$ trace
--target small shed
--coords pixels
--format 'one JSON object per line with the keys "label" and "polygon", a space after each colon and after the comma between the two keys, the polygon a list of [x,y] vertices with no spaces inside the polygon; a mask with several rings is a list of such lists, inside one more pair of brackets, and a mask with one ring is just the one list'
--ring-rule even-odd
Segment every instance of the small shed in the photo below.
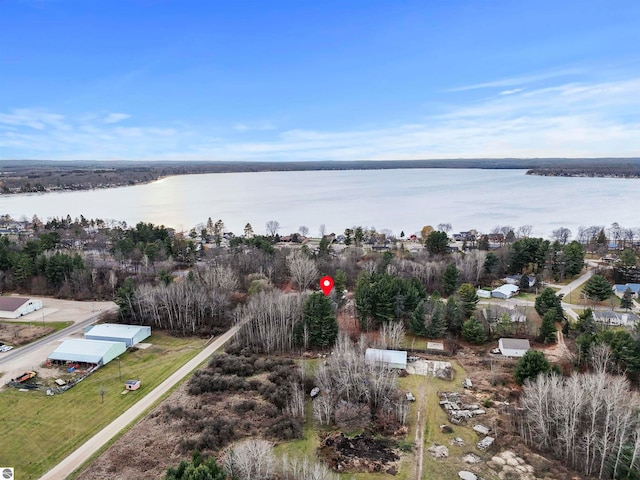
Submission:
{"label": "small shed", "polygon": [[94,326],[85,332],[85,338],[89,340],[97,340],[123,342],[129,347],[133,346],[147,338],[151,335],[151,327],[147,326],[118,324],[99,324]]}
{"label": "small shed", "polygon": [[406,369],[407,365],[407,351],[387,350],[368,348],[365,352],[365,363],[369,365],[380,365],[392,369]]}
{"label": "small shed", "polygon": [[498,347],[502,355],[508,357],[522,357],[530,349],[530,345],[529,340],[525,339],[500,338],[498,342]]}
{"label": "small shed", "polygon": [[0,318],[15,319],[42,308],[42,300],[23,297],[16,297],[0,296]]}
{"label": "small shed", "polygon": [[505,299],[509,299],[515,295],[519,292],[519,288],[517,285],[505,284],[495,289],[491,292],[491,296],[495,298]]}
{"label": "small shed", "polygon": [[491,298],[491,291],[482,289],[478,289],[476,292],[477,296],[480,298]]}
{"label": "small shed", "polygon": [[140,388],[141,382],[140,380],[127,380],[125,383],[125,389],[128,390],[137,390]]}

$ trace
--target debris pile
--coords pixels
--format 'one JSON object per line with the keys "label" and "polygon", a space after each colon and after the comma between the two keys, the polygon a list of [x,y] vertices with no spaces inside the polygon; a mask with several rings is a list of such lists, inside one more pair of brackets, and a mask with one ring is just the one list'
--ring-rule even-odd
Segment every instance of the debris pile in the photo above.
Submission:
{"label": "debris pile", "polygon": [[455,424],[459,424],[473,417],[486,414],[486,411],[476,404],[469,404],[464,402],[460,393],[454,392],[439,392],[440,405],[447,413],[451,422]]}

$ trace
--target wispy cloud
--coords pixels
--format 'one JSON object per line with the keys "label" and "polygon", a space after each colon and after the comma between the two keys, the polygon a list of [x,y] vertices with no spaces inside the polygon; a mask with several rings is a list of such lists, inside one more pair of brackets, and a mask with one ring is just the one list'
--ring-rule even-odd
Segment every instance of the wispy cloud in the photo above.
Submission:
{"label": "wispy cloud", "polygon": [[386,128],[349,129],[340,131],[298,128],[265,130],[254,135],[253,131],[271,125],[266,122],[245,122],[226,126],[229,136],[220,135],[224,128],[210,125],[187,125],[183,123],[152,125],[104,123],[104,116],[88,115],[76,118],[46,111],[22,109],[0,114],[0,158],[113,159],[270,160],[323,160],[521,157],[640,156],[640,80],[634,78],[604,82],[566,82],[542,88],[529,87],[506,90],[503,95],[491,95],[470,105],[451,104],[442,113],[425,117],[422,122],[400,123]]}
{"label": "wispy cloud", "polygon": [[116,123],[125,120],[131,117],[131,115],[123,113],[111,113],[104,118],[104,123],[109,123],[107,124]]}
{"label": "wispy cloud", "polygon": [[578,69],[564,69],[555,71],[542,73],[511,77],[479,83],[452,88],[447,91],[452,92],[458,92],[491,88],[501,88],[524,85],[552,79],[566,77],[582,73],[582,70]]}
{"label": "wispy cloud", "polygon": [[523,88],[515,88],[517,89],[504,90],[500,92],[499,91],[499,95],[510,95],[521,92],[527,89]]}

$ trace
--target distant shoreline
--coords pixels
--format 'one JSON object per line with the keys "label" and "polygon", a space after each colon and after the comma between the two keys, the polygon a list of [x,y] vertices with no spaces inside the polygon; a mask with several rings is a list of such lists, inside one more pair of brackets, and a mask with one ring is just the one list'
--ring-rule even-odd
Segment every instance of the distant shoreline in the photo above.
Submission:
{"label": "distant shoreline", "polygon": [[448,169],[527,170],[526,175],[551,176],[619,178],[640,178],[640,158],[618,158],[572,159],[563,158],[529,159],[502,158],[496,159],[388,160],[283,162],[229,162],[161,161],[157,162],[107,161],[56,161],[8,160],[0,161],[0,194],[6,195],[30,193],[43,193],[113,188],[150,183],[169,176],[197,174],[304,171],[328,171],[408,169]]}

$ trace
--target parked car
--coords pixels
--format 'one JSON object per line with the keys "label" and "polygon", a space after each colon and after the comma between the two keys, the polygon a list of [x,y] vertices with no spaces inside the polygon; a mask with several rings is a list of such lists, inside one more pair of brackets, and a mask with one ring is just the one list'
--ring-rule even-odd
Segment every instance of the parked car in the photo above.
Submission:
{"label": "parked car", "polygon": [[491,353],[494,354],[500,354],[501,352],[499,348],[495,348],[491,350]]}
{"label": "parked car", "polygon": [[13,349],[13,346],[2,345],[4,346],[0,347],[0,352],[5,352],[9,351]]}

